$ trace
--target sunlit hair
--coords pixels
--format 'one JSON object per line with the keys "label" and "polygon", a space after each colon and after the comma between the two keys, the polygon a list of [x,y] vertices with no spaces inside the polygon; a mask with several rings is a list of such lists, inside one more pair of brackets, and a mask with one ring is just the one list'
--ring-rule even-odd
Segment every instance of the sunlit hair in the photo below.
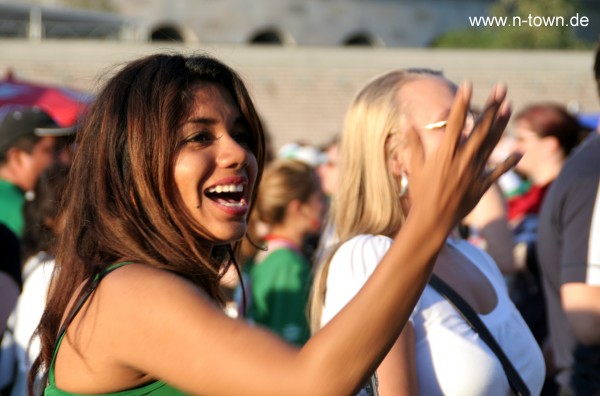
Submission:
{"label": "sunlit hair", "polygon": [[238,243],[211,250],[209,242],[211,233],[195,220],[185,205],[174,180],[174,167],[180,145],[182,125],[192,112],[198,82],[218,83],[230,93],[250,128],[249,148],[258,161],[257,183],[261,176],[264,152],[264,139],[262,126],[243,81],[234,71],[219,61],[204,55],[157,54],[128,63],[106,82],[77,132],[77,149],[64,198],[61,214],[65,221],[64,230],[58,239],[56,266],[47,305],[38,330],[41,340],[41,353],[34,364],[30,381],[39,369],[47,370],[52,358],[60,323],[68,303],[81,284],[92,279],[112,264],[124,261],[141,263],[180,274],[200,287],[215,301],[222,302],[219,286],[220,278],[232,261]]}
{"label": "sunlit hair", "polygon": [[265,169],[258,194],[255,211],[260,221],[270,225],[281,224],[285,219],[287,207],[294,199],[304,203],[308,201],[312,195],[320,189],[320,185],[319,180],[313,168],[309,165],[301,161],[289,159],[280,159],[272,162]]}
{"label": "sunlit hair", "polygon": [[366,234],[393,236],[401,227],[405,218],[399,195],[400,191],[396,180],[390,169],[388,161],[398,149],[404,148],[407,125],[402,125],[402,120],[407,111],[406,104],[398,101],[398,92],[405,83],[423,78],[442,77],[442,73],[426,69],[393,70],[372,80],[360,91],[351,104],[346,114],[339,152],[339,186],[333,198],[333,203],[328,220],[334,229],[336,244],[324,252],[316,271],[310,301],[311,330],[314,332],[320,328],[321,315],[326,291],[327,275],[331,258],[336,249],[342,244],[357,235]]}

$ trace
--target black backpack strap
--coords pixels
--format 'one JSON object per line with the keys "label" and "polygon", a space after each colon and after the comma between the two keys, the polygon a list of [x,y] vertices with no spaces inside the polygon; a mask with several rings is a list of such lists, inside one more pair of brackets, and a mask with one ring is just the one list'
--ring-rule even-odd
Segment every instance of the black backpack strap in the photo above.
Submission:
{"label": "black backpack strap", "polygon": [[511,388],[516,395],[521,396],[530,396],[530,392],[527,386],[502,349],[489,331],[487,327],[482,321],[479,316],[467,302],[447,284],[434,274],[432,274],[429,283],[435,290],[450,302],[466,321],[496,355],[501,363],[503,367]]}

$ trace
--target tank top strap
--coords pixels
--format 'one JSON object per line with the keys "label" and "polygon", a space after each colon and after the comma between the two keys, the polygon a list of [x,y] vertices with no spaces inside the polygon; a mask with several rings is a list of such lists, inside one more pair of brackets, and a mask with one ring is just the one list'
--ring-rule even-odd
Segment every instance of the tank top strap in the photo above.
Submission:
{"label": "tank top strap", "polygon": [[69,315],[62,325],[58,333],[53,355],[50,366],[48,370],[48,383],[54,387],[55,383],[54,366],[58,351],[61,344],[66,333],[66,330],[68,326],[81,309],[84,304],[97,287],[101,279],[114,270],[131,263],[127,261],[113,264],[108,267],[98,274],[92,279],[87,282],[85,286],[85,290],[75,304],[72,309]]}

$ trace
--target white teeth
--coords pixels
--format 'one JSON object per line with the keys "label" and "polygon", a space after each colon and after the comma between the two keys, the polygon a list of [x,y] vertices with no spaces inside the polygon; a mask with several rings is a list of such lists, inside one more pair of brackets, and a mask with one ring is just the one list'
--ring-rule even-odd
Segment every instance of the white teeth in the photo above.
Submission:
{"label": "white teeth", "polygon": [[241,201],[237,202],[230,202],[223,200],[219,199],[218,201],[221,205],[229,207],[244,207],[246,204],[246,202],[243,198]]}
{"label": "white teeth", "polygon": [[213,187],[209,189],[208,190],[209,193],[236,192],[243,192],[245,187],[241,184],[237,185],[235,184],[231,184],[229,185],[220,185]]}

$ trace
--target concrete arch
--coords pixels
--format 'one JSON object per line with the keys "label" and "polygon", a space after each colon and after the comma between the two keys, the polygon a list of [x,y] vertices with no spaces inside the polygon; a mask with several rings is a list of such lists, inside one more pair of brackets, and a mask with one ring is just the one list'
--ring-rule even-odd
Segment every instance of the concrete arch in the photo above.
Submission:
{"label": "concrete arch", "polygon": [[248,44],[258,44],[281,45],[292,45],[296,43],[294,38],[288,33],[279,28],[275,27],[264,27],[266,28],[259,29],[250,35],[247,41]]}
{"label": "concrete arch", "polygon": [[163,22],[155,24],[149,29],[148,40],[154,42],[158,41],[179,42],[198,42],[197,38],[193,32],[189,29],[176,23]]}
{"label": "concrete arch", "polygon": [[341,42],[342,45],[347,46],[368,46],[373,47],[384,46],[385,44],[381,38],[376,35],[369,32],[361,30],[348,34]]}

